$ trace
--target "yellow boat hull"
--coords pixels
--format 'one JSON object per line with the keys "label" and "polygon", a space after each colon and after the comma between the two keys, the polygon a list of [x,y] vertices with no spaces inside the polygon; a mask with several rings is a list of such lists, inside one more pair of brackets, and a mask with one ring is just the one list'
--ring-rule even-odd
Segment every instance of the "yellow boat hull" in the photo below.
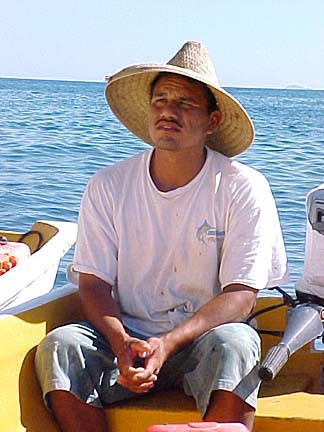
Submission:
{"label": "yellow boat hull", "polygon": [[[16,315],[0,315],[1,340],[0,359],[1,368],[0,379],[0,430],[6,432],[18,432],[22,431],[35,432],[59,432],[51,414],[43,407],[41,394],[34,371],[34,356],[36,346],[48,331],[60,324],[82,319],[82,314],[77,291],[51,301],[46,298],[42,299],[45,303]],[[324,396],[320,392],[320,372],[324,364],[324,355],[319,352],[311,352],[309,344],[292,356],[274,381],[262,385],[258,405],[254,429],[255,432],[294,431],[324,432]],[[120,404],[106,410],[109,431],[120,432],[144,432],[147,427],[153,424],[170,423],[183,423],[199,421],[199,416],[192,399],[179,392],[172,391],[156,395],[150,395]],[[258,319],[258,328],[282,330],[285,326],[285,307],[262,315]],[[263,353],[279,341],[277,337],[267,335],[262,338]],[[257,308],[262,308],[270,304],[282,302],[277,298],[259,298],[257,304]]]}

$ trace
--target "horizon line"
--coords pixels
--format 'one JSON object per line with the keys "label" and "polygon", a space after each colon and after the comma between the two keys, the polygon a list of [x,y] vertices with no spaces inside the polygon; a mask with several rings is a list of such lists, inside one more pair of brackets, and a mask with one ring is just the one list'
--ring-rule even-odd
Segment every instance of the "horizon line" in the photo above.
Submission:
{"label": "horizon line", "polygon": [[[259,89],[282,90],[311,90],[320,91],[324,90],[324,87],[322,88],[307,87],[294,84],[290,84],[285,87],[275,87],[257,86],[235,85],[224,85],[220,87],[226,88]],[[7,76],[0,76],[0,79],[7,79],[28,80],[51,81],[73,82],[106,83],[105,79],[101,80],[88,80],[84,79],[62,78],[56,78],[34,77],[29,77]]]}

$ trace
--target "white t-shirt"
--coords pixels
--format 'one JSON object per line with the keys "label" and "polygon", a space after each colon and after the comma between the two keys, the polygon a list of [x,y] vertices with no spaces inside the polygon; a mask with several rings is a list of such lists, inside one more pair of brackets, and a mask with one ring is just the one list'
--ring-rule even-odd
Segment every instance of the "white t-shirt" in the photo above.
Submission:
{"label": "white t-shirt", "polygon": [[208,149],[205,164],[199,173],[189,184],[168,192],[158,191],[148,171],[153,148],[116,164],[98,171],[91,179],[86,189],[80,209],[77,241],[73,266],[75,271],[93,274],[114,286],[114,297],[119,299],[124,325],[147,336],[163,334],[187,318],[229,284],[240,283],[258,289],[274,286],[287,282],[287,261],[276,208],[268,183],[260,173],[240,163]]}

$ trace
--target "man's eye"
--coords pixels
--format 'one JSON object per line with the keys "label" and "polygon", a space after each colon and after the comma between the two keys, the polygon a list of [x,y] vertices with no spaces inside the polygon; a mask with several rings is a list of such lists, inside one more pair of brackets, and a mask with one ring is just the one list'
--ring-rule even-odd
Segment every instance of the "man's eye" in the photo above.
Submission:
{"label": "man's eye", "polygon": [[158,103],[159,104],[163,103],[165,99],[163,98],[156,98],[153,100],[154,103]]}
{"label": "man's eye", "polygon": [[180,100],[180,105],[184,107],[190,108],[194,106],[192,102],[184,100],[182,100],[181,102]]}

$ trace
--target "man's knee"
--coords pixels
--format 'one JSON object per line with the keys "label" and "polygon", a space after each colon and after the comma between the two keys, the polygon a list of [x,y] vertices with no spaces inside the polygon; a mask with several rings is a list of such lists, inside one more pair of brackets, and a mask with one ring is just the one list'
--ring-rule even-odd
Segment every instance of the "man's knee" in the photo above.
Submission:
{"label": "man's knee", "polygon": [[76,358],[79,351],[80,341],[80,334],[78,328],[73,325],[67,325],[55,329],[48,333],[39,344],[36,351],[35,362],[36,371],[39,377],[39,378],[45,374],[46,378],[49,372],[55,364],[60,364],[63,366],[67,361],[67,357],[72,355]]}
{"label": "man's knee", "polygon": [[42,343],[46,344],[47,345],[51,345],[56,343],[65,345],[76,344],[79,338],[79,332],[76,326],[74,325],[67,325],[65,326],[59,327],[53,330],[43,339]]}
{"label": "man's knee", "polygon": [[86,343],[87,339],[85,332],[82,325],[76,324],[69,324],[55,329],[48,333],[45,337],[39,344],[37,349],[37,353],[47,352],[52,350],[56,350],[58,346],[59,347],[63,348],[71,347],[69,348],[77,347]]}
{"label": "man's knee", "polygon": [[212,350],[223,359],[230,357],[233,358],[249,360],[250,358],[253,363],[258,361],[260,357],[260,339],[256,331],[247,325],[242,323],[231,323],[222,325],[211,330],[207,336],[206,342],[212,346]]}

